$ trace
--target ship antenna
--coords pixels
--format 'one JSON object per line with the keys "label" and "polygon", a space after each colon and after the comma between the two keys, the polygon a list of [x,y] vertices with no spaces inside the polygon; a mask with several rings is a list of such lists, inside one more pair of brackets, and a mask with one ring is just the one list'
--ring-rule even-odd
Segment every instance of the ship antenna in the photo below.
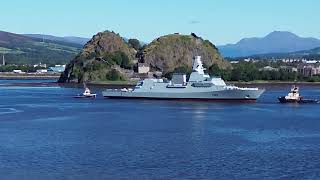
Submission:
{"label": "ship antenna", "polygon": [[2,65],[5,66],[5,57],[3,52],[2,56],[3,54],[2,59]]}

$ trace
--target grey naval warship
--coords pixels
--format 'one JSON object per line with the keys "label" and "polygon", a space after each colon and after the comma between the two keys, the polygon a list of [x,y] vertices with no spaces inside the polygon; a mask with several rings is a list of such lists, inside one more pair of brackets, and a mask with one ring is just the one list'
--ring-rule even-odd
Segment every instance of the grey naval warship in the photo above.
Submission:
{"label": "grey naval warship", "polygon": [[232,85],[227,85],[222,78],[218,77],[211,77],[207,74],[205,74],[202,62],[200,56],[195,56],[193,64],[193,70],[188,81],[185,74],[173,74],[171,81],[169,81],[162,79],[146,79],[137,83],[137,84],[133,89],[129,88],[117,89],[107,89],[102,92],[103,96],[107,98],[140,99],[155,99],[178,100],[206,100],[229,101],[254,101],[259,98],[264,91],[264,89],[254,88],[243,88]]}

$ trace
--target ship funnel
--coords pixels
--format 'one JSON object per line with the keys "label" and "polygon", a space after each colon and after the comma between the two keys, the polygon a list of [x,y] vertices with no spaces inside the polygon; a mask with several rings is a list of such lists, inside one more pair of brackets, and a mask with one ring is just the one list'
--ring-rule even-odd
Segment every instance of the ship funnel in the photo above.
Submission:
{"label": "ship funnel", "polygon": [[204,74],[204,70],[203,65],[201,60],[201,56],[195,56],[194,58],[193,67],[193,71],[195,71],[199,73],[200,74]]}

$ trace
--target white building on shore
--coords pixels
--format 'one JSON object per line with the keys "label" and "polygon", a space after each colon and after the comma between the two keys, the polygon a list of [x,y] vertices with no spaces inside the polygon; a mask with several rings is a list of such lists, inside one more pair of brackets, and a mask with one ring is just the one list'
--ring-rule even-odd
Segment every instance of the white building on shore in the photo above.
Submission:
{"label": "white building on shore", "polygon": [[147,64],[143,63],[138,63],[138,73],[141,74],[147,74],[150,70],[150,68]]}

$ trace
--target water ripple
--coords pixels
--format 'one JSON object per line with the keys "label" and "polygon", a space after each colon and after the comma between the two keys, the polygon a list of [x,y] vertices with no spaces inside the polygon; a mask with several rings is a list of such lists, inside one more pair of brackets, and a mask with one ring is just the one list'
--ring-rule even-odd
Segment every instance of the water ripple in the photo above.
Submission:
{"label": "water ripple", "polygon": [[9,114],[11,114],[23,112],[24,111],[13,108],[0,108],[0,115]]}

